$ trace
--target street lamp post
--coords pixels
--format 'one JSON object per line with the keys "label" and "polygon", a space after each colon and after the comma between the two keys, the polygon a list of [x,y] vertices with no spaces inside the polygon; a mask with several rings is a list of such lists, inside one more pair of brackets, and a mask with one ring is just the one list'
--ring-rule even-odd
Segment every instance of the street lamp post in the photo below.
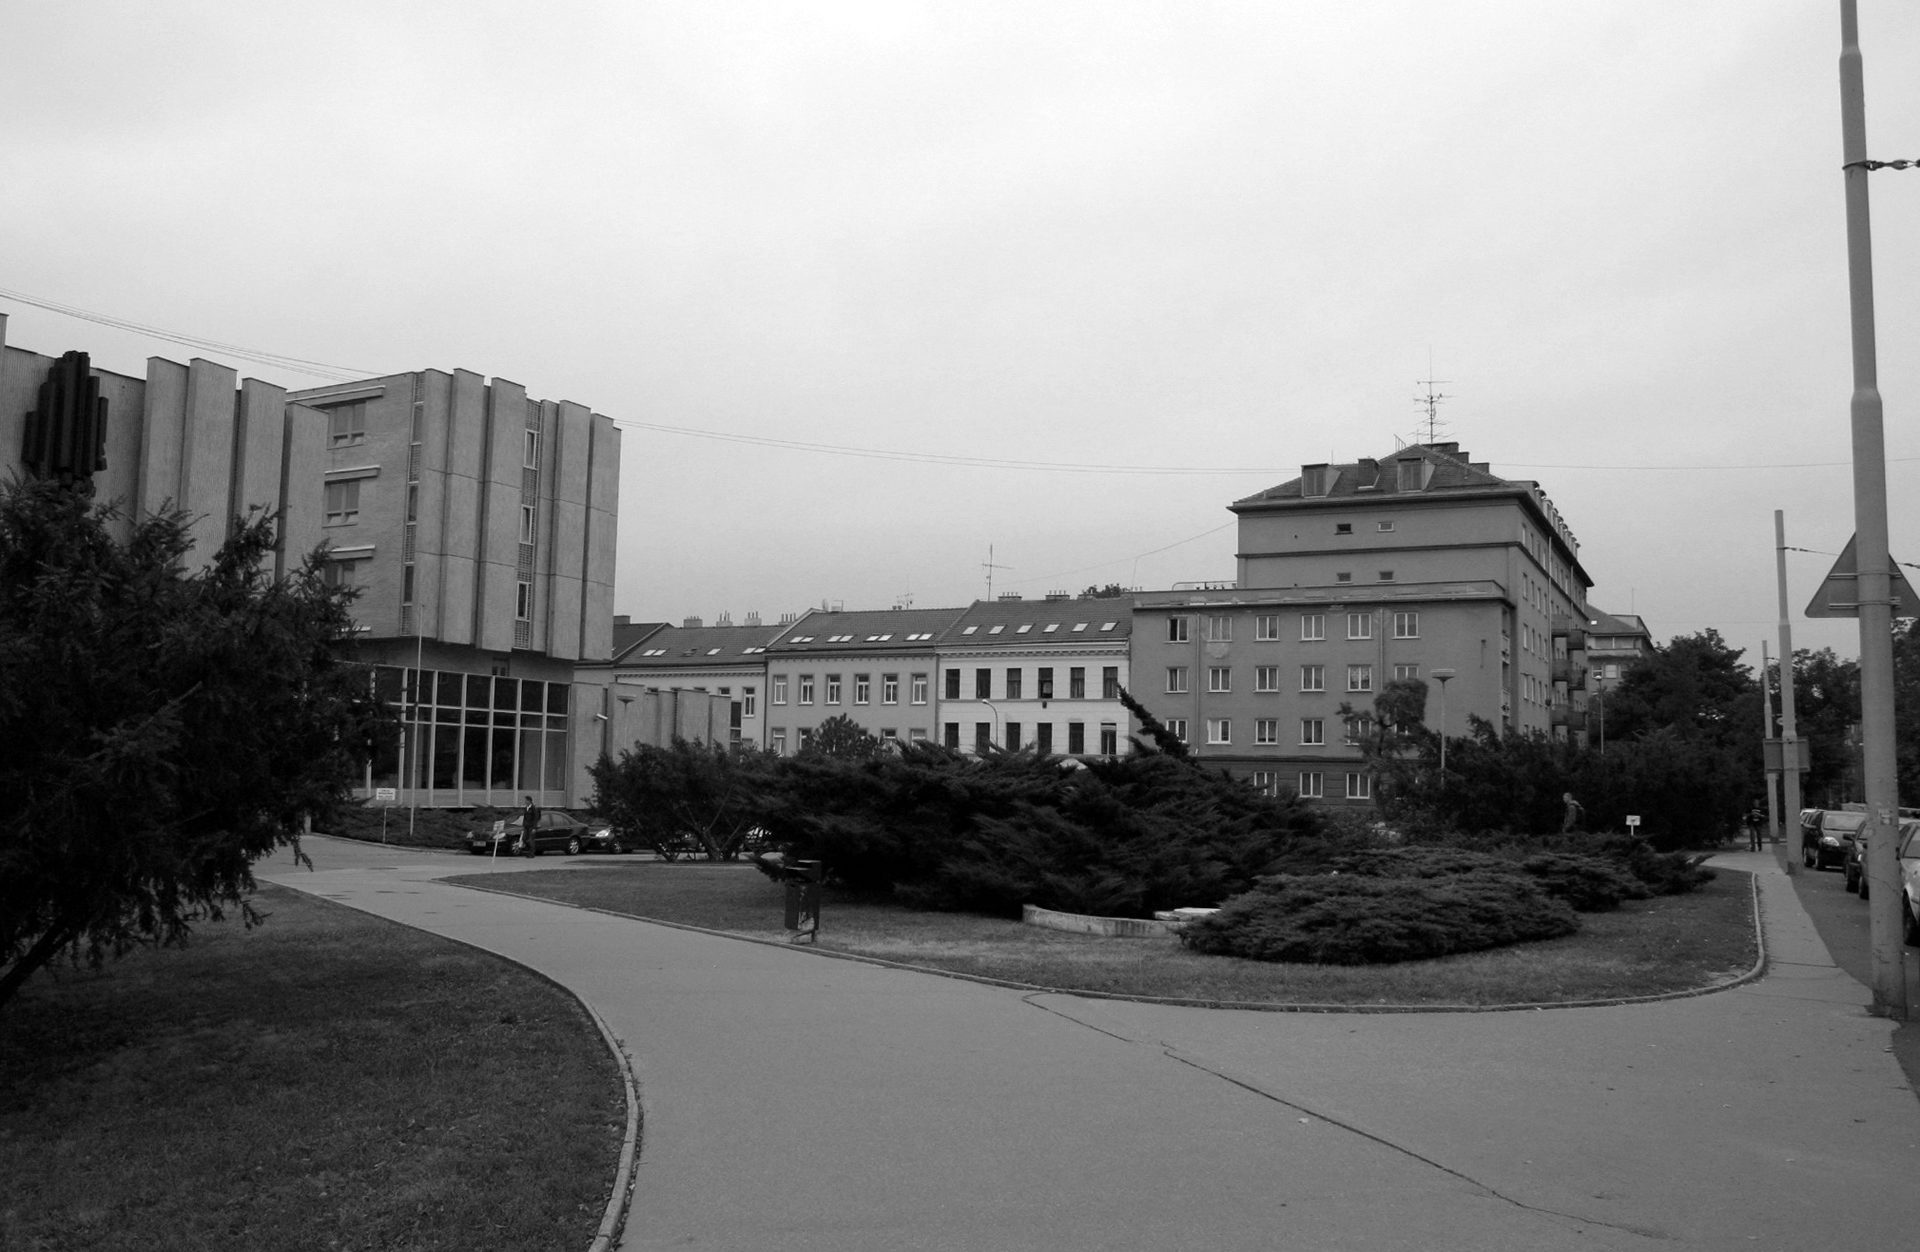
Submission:
{"label": "street lamp post", "polygon": [[1447,749],[1447,691],[1450,680],[1457,675],[1453,668],[1438,668],[1430,671],[1431,677],[1441,684],[1440,746],[1440,760],[1441,786],[1445,786]]}

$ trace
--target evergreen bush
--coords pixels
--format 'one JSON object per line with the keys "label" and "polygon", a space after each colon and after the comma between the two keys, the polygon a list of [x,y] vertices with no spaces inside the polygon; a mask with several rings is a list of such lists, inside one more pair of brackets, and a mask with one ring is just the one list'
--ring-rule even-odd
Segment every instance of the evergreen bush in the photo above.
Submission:
{"label": "evergreen bush", "polygon": [[1573,934],[1580,926],[1572,909],[1520,874],[1492,871],[1424,878],[1342,874],[1274,877],[1262,880],[1252,891],[1232,898],[1216,913],[1188,924],[1179,932],[1183,944],[1197,951],[1259,960],[1332,964],[1373,964],[1423,959]]}

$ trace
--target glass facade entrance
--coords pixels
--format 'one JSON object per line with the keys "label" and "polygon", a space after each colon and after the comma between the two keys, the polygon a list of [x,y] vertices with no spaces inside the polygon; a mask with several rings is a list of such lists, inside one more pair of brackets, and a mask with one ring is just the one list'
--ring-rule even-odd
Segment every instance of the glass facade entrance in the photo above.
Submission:
{"label": "glass facade entrance", "polygon": [[397,787],[402,801],[441,807],[516,804],[522,795],[533,794],[547,804],[566,789],[570,746],[568,727],[570,684],[531,679],[389,666],[374,667],[375,694],[398,712],[403,726],[400,745],[371,766],[369,788]]}

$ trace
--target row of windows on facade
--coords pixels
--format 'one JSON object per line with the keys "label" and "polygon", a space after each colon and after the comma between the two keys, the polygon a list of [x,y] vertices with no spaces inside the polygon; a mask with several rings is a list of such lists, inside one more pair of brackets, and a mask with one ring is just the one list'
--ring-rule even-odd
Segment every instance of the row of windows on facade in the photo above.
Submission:
{"label": "row of windows on facade", "polygon": [[[330,447],[338,448],[363,444],[366,438],[368,402],[364,399],[327,407]],[[536,470],[539,466],[540,430],[526,429],[523,438],[523,467]],[[412,433],[412,441],[416,448],[419,444],[419,432],[416,428]],[[414,418],[417,423],[421,405],[415,404]]]}
{"label": "row of windows on facade", "polygon": [[[1324,774],[1319,771],[1300,771],[1296,777],[1295,791],[1301,798],[1326,799]],[[1371,800],[1371,775],[1363,772],[1347,772],[1344,778],[1346,800]],[[1252,771],[1248,778],[1257,791],[1265,795],[1274,796],[1278,794],[1281,776],[1275,771]]]}
{"label": "row of windows on facade", "polygon": [[471,673],[378,666],[373,671],[374,694],[400,714],[404,733],[393,749],[370,762],[365,785],[428,789],[455,799],[465,796],[483,800],[487,793],[553,791],[565,788],[569,758],[569,684]]}
{"label": "row of windows on facade", "polygon": [[[1234,637],[1234,616],[1221,614],[1203,617],[1203,639],[1208,642],[1231,642]],[[1297,615],[1300,642],[1322,641],[1327,638],[1327,613],[1305,613]],[[1346,613],[1346,638],[1354,641],[1374,638],[1376,613],[1371,612]],[[1282,639],[1282,614],[1261,614],[1254,617],[1255,642],[1276,642]],[[1415,611],[1398,611],[1391,613],[1393,638],[1406,639],[1418,638],[1420,634],[1419,613]],[[1193,618],[1184,614],[1168,617],[1167,643],[1190,643]]]}
{"label": "row of windows on facade", "polygon": [[[1371,664],[1352,664],[1347,666],[1345,690],[1349,692],[1370,692],[1374,690],[1375,666]],[[1281,692],[1281,665],[1259,665],[1254,668],[1254,693],[1277,693]],[[1299,666],[1299,692],[1326,692],[1326,665],[1308,664]],[[1209,666],[1207,670],[1207,691],[1212,694],[1233,692],[1233,666]],[[1165,671],[1166,679],[1165,691],[1169,694],[1186,694],[1190,692],[1190,669],[1186,666],[1168,666]],[[1411,680],[1420,678],[1420,665],[1411,663],[1396,663],[1391,667],[1393,680]]]}
{"label": "row of windows on facade", "polygon": [[[1210,718],[1204,720],[1206,738],[1204,742],[1209,745],[1230,745],[1234,743],[1234,718]],[[1299,719],[1299,746],[1326,746],[1326,719],[1316,717]],[[1252,743],[1257,746],[1280,746],[1280,718],[1257,718],[1252,720],[1254,729]],[[1352,747],[1362,742],[1371,720],[1363,715],[1344,719],[1344,743]],[[1183,718],[1166,718],[1162,723],[1168,731],[1183,742],[1191,742],[1188,736],[1188,720]]]}
{"label": "row of windows on facade", "polygon": [[[323,521],[326,526],[342,526],[356,523],[361,509],[361,489],[364,479],[344,479],[325,483]],[[537,529],[537,504],[528,503],[520,505],[519,543],[535,544]],[[418,508],[418,483],[408,483],[406,524],[416,523]]]}
{"label": "row of windows on facade", "polygon": [[[829,673],[822,676],[803,674],[793,675],[794,702],[800,705],[842,705],[847,689],[841,674]],[[1006,667],[999,698],[1016,700],[1028,698],[1023,667]],[[1055,698],[1055,666],[1036,667],[1032,698],[1050,700]],[[858,673],[851,675],[852,704],[865,705],[873,703],[874,686],[872,674]],[[974,671],[973,699],[994,699],[994,668],[981,666]],[[878,686],[881,705],[900,703],[900,674],[881,674]],[[1087,667],[1068,667],[1067,699],[1086,699]],[[917,673],[910,675],[910,702],[916,706],[928,703],[929,674]],[[1119,698],[1119,666],[1102,667],[1102,699]],[[789,704],[789,677],[777,674],[770,679],[770,700],[773,705]],[[963,672],[958,667],[945,670],[945,699],[961,699]]]}

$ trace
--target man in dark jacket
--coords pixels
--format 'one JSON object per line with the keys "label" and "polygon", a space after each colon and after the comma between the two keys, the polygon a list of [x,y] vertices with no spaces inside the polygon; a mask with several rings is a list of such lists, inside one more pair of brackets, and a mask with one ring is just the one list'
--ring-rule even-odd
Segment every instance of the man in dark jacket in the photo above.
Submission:
{"label": "man in dark jacket", "polygon": [[525,805],[522,817],[522,831],[520,841],[520,850],[522,854],[529,857],[536,854],[535,835],[541,816],[541,810],[529,794],[525,799]]}

